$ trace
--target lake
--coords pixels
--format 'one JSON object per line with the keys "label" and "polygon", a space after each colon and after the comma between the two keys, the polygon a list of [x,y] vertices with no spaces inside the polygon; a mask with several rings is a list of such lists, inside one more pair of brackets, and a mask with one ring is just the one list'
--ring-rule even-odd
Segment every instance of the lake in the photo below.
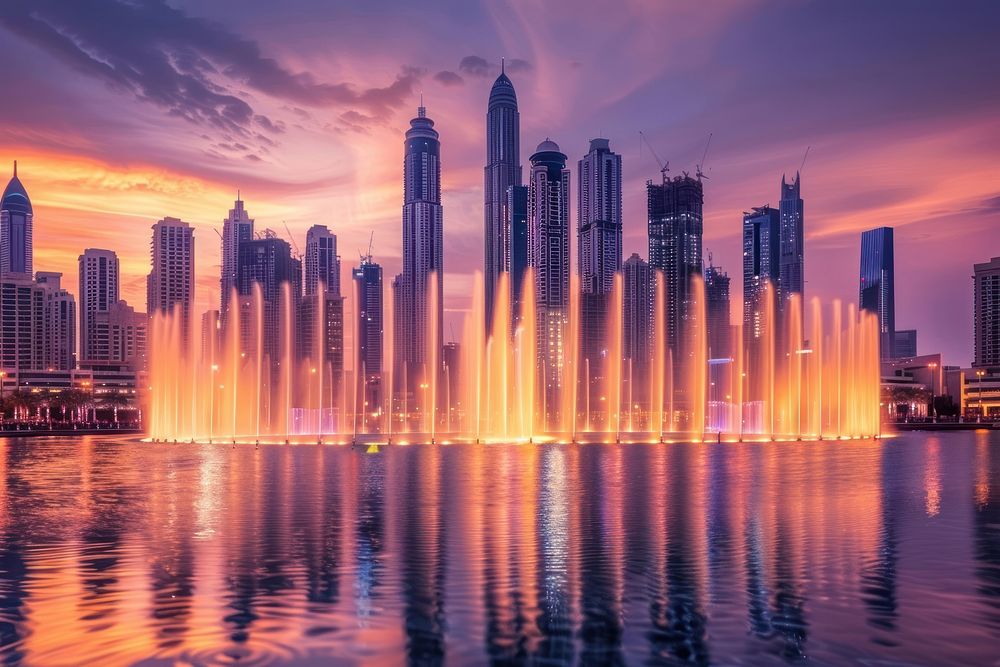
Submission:
{"label": "lake", "polygon": [[418,445],[366,449],[332,445],[260,446],[153,444],[99,437],[0,439],[0,663],[18,665],[167,665],[626,664],[997,664],[1000,632],[1000,432],[910,433],[884,440],[754,444]]}

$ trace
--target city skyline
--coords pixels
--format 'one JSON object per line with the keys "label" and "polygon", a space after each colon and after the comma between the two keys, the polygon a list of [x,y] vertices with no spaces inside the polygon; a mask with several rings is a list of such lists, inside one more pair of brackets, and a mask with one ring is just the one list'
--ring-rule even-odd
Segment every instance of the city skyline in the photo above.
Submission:
{"label": "city skyline", "polygon": [[[150,224],[169,215],[191,223],[198,238],[196,315],[215,305],[220,250],[212,238],[238,187],[261,227],[281,231],[284,219],[300,242],[311,224],[328,224],[348,260],[374,230],[379,260],[390,277],[399,271],[399,141],[422,90],[443,135],[442,203],[445,209],[445,332],[469,306],[463,286],[482,259],[483,109],[503,54],[517,90],[521,122],[520,151],[525,154],[548,134],[557,137],[572,170],[593,137],[607,136],[623,156],[623,258],[637,250],[645,257],[644,180],[658,177],[656,162],[636,136],[641,128],[675,175],[694,168],[710,131],[716,136],[706,170],[704,248],[738,282],[742,210],[766,203],[778,206],[774,183],[799,167],[806,146],[813,146],[803,172],[803,197],[809,200],[806,221],[806,294],[853,301],[860,231],[882,224],[896,228],[898,326],[920,330],[921,349],[942,350],[948,363],[965,364],[973,357],[970,331],[955,335],[935,322],[972,322],[970,291],[969,266],[996,253],[973,248],[965,239],[988,229],[1000,214],[989,155],[999,136],[997,123],[984,114],[996,94],[986,85],[992,64],[946,80],[942,94],[928,100],[922,82],[938,68],[951,73],[963,53],[987,54],[996,48],[977,32],[962,31],[942,9],[920,7],[901,25],[891,7],[874,8],[864,31],[880,33],[888,47],[853,42],[873,67],[846,75],[837,67],[821,89],[811,85],[795,115],[746,102],[737,124],[722,104],[739,91],[719,84],[713,74],[735,68],[749,80],[778,83],[772,65],[787,55],[788,45],[737,63],[736,20],[795,25],[802,64],[790,76],[801,81],[808,66],[832,73],[819,58],[850,17],[832,8],[811,7],[789,12],[732,8],[716,14],[691,9],[720,66],[683,51],[690,38],[678,34],[672,64],[653,66],[626,53],[599,61],[565,40],[553,45],[537,37],[554,27],[549,13],[528,24],[517,7],[508,16],[471,14],[467,19],[490,26],[474,49],[466,41],[433,53],[410,38],[372,64],[350,59],[354,42],[295,41],[294,49],[254,26],[262,10],[250,8],[235,18],[217,9],[181,5],[158,18],[205,27],[257,45],[285,73],[311,72],[294,90],[267,89],[249,77],[261,63],[251,58],[239,81],[224,81],[231,91],[247,90],[259,121],[251,121],[258,149],[256,160],[216,147],[242,135],[239,125],[219,130],[211,118],[174,116],[133,80],[109,91],[104,74],[73,75],[82,62],[55,59],[48,42],[26,29],[23,13],[16,5],[0,12],[0,27],[28,62],[2,75],[11,86],[34,74],[31,92],[5,119],[0,160],[21,162],[19,175],[34,198],[35,268],[64,273],[64,286],[77,295],[75,259],[85,247],[113,247],[122,262],[122,298],[139,307],[144,303]],[[910,53],[909,40],[929,32],[956,47],[923,68],[920,80],[896,80],[892,96],[872,96],[831,125],[827,108],[870,90],[878,64],[893,62],[892,46]],[[634,36],[637,48],[648,49],[650,34],[627,9],[606,27],[612,37]],[[110,12],[107,22],[128,22],[158,45],[165,39],[149,15]],[[70,120],[56,113],[49,103],[55,90],[78,113]],[[34,21],[81,21],[42,4]],[[688,101],[661,107],[670,86],[689,86]],[[351,94],[321,96],[327,81],[354,83]],[[403,31],[403,18],[380,16],[388,35]],[[596,109],[579,102],[596,89],[607,92]],[[993,9],[984,4],[968,8],[988,23]],[[923,103],[899,122],[898,111],[917,98]],[[86,25],[80,25],[82,43],[100,38]],[[387,61],[394,59],[425,70],[419,74]],[[106,124],[121,115],[128,117],[111,132]],[[71,139],[84,127],[91,131],[86,141]],[[332,57],[357,65],[331,68]],[[353,82],[373,81],[369,94]],[[211,61],[225,54],[206,52]]]}

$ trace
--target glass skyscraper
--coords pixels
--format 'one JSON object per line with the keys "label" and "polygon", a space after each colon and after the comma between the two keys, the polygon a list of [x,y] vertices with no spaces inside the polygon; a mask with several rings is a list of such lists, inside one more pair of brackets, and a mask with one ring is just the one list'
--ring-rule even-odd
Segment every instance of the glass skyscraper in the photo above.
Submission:
{"label": "glass skyscraper", "polygon": [[893,231],[892,227],[879,227],[862,233],[861,244],[859,297],[859,309],[871,312],[877,315],[880,335],[880,358],[887,359],[894,358],[895,329]]}

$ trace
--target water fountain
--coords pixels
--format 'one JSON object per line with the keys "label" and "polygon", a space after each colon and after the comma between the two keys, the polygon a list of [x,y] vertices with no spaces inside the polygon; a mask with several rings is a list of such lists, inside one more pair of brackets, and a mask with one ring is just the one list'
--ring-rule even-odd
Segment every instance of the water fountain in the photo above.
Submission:
{"label": "water fountain", "polygon": [[[183,334],[179,315],[155,316],[150,326],[149,433],[152,439],[274,443],[561,441],[788,440],[877,436],[878,432],[879,371],[877,327],[874,316],[834,301],[826,310],[815,297],[806,308],[797,295],[779,305],[774,288],[766,287],[761,321],[755,335],[733,326],[725,357],[710,356],[704,286],[700,277],[694,277],[679,339],[670,345],[666,325],[667,299],[662,278],[654,281],[648,360],[623,358],[623,289],[620,275],[608,297],[600,363],[592,364],[581,356],[581,299],[578,281],[572,280],[567,309],[537,318],[530,275],[519,301],[514,301],[507,274],[499,276],[494,321],[483,327],[482,278],[476,276],[471,307],[461,338],[457,368],[446,368],[442,352],[431,342],[420,369],[393,365],[394,343],[391,308],[386,309],[381,405],[365,407],[364,376],[353,341],[344,346],[356,352],[347,369],[335,368],[323,345],[326,299],[315,294],[316,326],[307,349],[296,349],[297,301],[285,284],[275,307],[266,303],[260,288],[247,297],[232,295],[227,328],[210,321],[208,331]],[[553,363],[541,363],[539,344],[540,324],[556,331]],[[199,349],[184,349],[183,339],[204,341]],[[412,396],[399,389],[416,377]],[[428,307],[434,313],[437,290],[432,287]],[[278,341],[265,340],[268,331],[279,331]],[[347,339],[355,336],[355,327],[344,326]],[[426,340],[437,341],[436,330]],[[435,328],[437,317],[426,318]]]}

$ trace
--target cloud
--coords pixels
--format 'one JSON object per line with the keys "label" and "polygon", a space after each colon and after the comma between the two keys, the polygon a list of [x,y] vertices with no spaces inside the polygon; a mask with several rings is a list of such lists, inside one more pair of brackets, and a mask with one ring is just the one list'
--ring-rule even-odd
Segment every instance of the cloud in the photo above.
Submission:
{"label": "cloud", "polygon": [[515,58],[506,60],[505,69],[512,73],[525,73],[530,72],[534,69],[532,64],[526,60]]}
{"label": "cloud", "polygon": [[452,71],[443,70],[436,73],[433,78],[438,82],[447,87],[456,86],[464,85],[464,80],[462,76]]}
{"label": "cloud", "polygon": [[459,65],[459,70],[464,73],[469,75],[483,78],[489,76],[494,67],[480,56],[470,55],[462,58]]}
{"label": "cloud", "polygon": [[284,131],[281,123],[255,112],[250,101],[240,96],[244,88],[298,105],[318,107],[340,106],[359,111],[371,118],[384,119],[410,97],[423,71],[407,66],[387,86],[362,89],[347,83],[318,82],[309,72],[292,72],[262,53],[257,42],[231,31],[227,26],[189,15],[161,0],[127,2],[120,0],[8,0],[0,5],[0,25],[84,74],[102,80],[108,86],[165,109],[172,116],[246,136],[255,124],[274,134]]}

